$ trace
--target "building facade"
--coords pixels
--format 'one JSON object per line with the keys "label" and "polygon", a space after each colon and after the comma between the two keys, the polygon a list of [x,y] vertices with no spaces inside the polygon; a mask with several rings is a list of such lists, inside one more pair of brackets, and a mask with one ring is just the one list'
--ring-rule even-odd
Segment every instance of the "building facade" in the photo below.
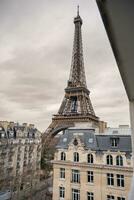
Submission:
{"label": "building facade", "polygon": [[55,154],[55,158],[53,162],[53,200],[127,200],[128,194],[130,187],[132,175],[133,174],[132,163],[131,135],[95,135],[95,134],[93,129],[67,129],[64,134],[61,138],[57,146],[57,151]]}
{"label": "building facade", "polygon": [[21,125],[17,123],[11,122],[1,121],[0,124],[0,191],[7,190],[7,189],[13,192],[16,191],[27,190],[28,188],[36,186],[37,183],[38,185],[39,178],[41,154],[41,134],[32,124],[28,125],[25,123]]}

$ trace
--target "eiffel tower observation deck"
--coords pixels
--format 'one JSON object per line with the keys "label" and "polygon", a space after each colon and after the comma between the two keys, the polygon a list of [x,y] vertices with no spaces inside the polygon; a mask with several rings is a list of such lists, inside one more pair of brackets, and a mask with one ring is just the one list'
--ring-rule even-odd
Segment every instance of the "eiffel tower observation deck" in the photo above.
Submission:
{"label": "eiffel tower observation deck", "polygon": [[58,132],[69,127],[75,127],[76,125],[85,123],[95,128],[97,128],[99,123],[99,119],[95,114],[89,95],[90,93],[87,87],[84,66],[83,52],[82,41],[82,35],[81,31],[82,23],[83,23],[81,18],[79,14],[79,8],[78,6],[77,15],[74,19],[75,30],[74,35],[74,40],[72,57],[72,61],[70,74],[69,79],[67,83],[67,87],[65,89],[65,94],[62,102],[58,112],[57,114],[53,116],[52,121],[52,122],[46,131],[46,134],[52,136],[56,135]]}

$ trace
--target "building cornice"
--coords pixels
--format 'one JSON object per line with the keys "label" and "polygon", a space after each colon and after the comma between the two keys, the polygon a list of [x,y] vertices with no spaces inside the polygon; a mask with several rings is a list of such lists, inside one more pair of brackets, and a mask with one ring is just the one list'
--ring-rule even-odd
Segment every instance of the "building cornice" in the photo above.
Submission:
{"label": "building cornice", "polygon": [[113,165],[111,166],[106,165],[102,164],[94,164],[78,163],[66,161],[64,161],[60,162],[62,161],[57,161],[53,160],[52,163],[58,165],[74,167],[88,168],[91,169],[91,168],[94,169],[109,170],[112,170],[117,172],[118,171],[124,172],[122,171],[129,172],[133,172],[133,168],[132,167],[128,167],[124,166],[122,167]]}

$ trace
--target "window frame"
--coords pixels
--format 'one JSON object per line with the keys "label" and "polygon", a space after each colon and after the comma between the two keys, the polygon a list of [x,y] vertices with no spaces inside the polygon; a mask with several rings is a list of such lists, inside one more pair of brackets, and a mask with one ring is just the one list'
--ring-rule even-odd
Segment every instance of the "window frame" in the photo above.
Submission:
{"label": "window frame", "polygon": [[124,189],[125,185],[125,178],[123,174],[116,174],[117,182],[117,187],[123,187]]}
{"label": "window frame", "polygon": [[60,179],[65,179],[65,168],[60,168]]}
{"label": "window frame", "polygon": [[90,183],[94,183],[94,172],[92,171],[87,171],[87,182]]}
{"label": "window frame", "polygon": [[124,197],[117,197],[117,200],[126,200],[126,198]]}
{"label": "window frame", "polygon": [[115,196],[111,195],[107,195],[107,200],[115,200]]}
{"label": "window frame", "polygon": [[114,174],[112,173],[107,173],[107,185],[110,186],[114,186]]}
{"label": "window frame", "polygon": [[89,164],[93,164],[94,162],[94,157],[92,153],[89,153],[87,156],[87,163]]}
{"label": "window frame", "polygon": [[73,155],[73,161],[75,162],[79,162],[79,153],[78,152],[74,152]]}
{"label": "window frame", "polygon": [[113,148],[117,148],[119,143],[119,138],[111,138],[111,145]]}
{"label": "window frame", "polygon": [[78,183],[79,185],[80,181],[80,170],[74,169],[72,169],[72,183]]}
{"label": "window frame", "polygon": [[94,193],[92,192],[87,192],[87,200],[94,200]]}
{"label": "window frame", "polygon": [[123,157],[121,155],[117,155],[116,158],[116,165],[119,166],[123,166]]}
{"label": "window frame", "polygon": [[66,153],[65,152],[61,152],[60,159],[61,161],[65,161],[66,159]]}
{"label": "window frame", "polygon": [[113,156],[110,154],[106,156],[106,163],[107,165],[111,165],[112,167],[113,163]]}
{"label": "window frame", "polygon": [[80,190],[78,189],[72,189],[72,200],[80,200]]}
{"label": "window frame", "polygon": [[60,198],[64,199],[65,197],[65,187],[60,186],[59,189],[59,198],[62,199]]}

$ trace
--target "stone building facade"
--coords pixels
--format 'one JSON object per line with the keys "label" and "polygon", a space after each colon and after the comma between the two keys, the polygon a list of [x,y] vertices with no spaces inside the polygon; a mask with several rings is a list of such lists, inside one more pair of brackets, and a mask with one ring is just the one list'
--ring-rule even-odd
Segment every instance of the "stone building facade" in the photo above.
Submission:
{"label": "stone building facade", "polygon": [[57,150],[55,154],[55,158],[53,162],[53,200],[127,200],[129,189],[130,191],[131,180],[133,172],[132,167],[132,158],[131,139],[131,135],[95,135],[94,129],[67,129],[61,137],[59,142],[57,146]]}
{"label": "stone building facade", "polygon": [[16,191],[27,190],[28,188],[36,186],[37,183],[38,185],[40,169],[41,151],[41,132],[38,131],[32,124],[28,125],[25,123],[21,125],[17,123],[11,122],[1,121],[0,124],[0,190],[2,191],[8,189],[13,192]]}

